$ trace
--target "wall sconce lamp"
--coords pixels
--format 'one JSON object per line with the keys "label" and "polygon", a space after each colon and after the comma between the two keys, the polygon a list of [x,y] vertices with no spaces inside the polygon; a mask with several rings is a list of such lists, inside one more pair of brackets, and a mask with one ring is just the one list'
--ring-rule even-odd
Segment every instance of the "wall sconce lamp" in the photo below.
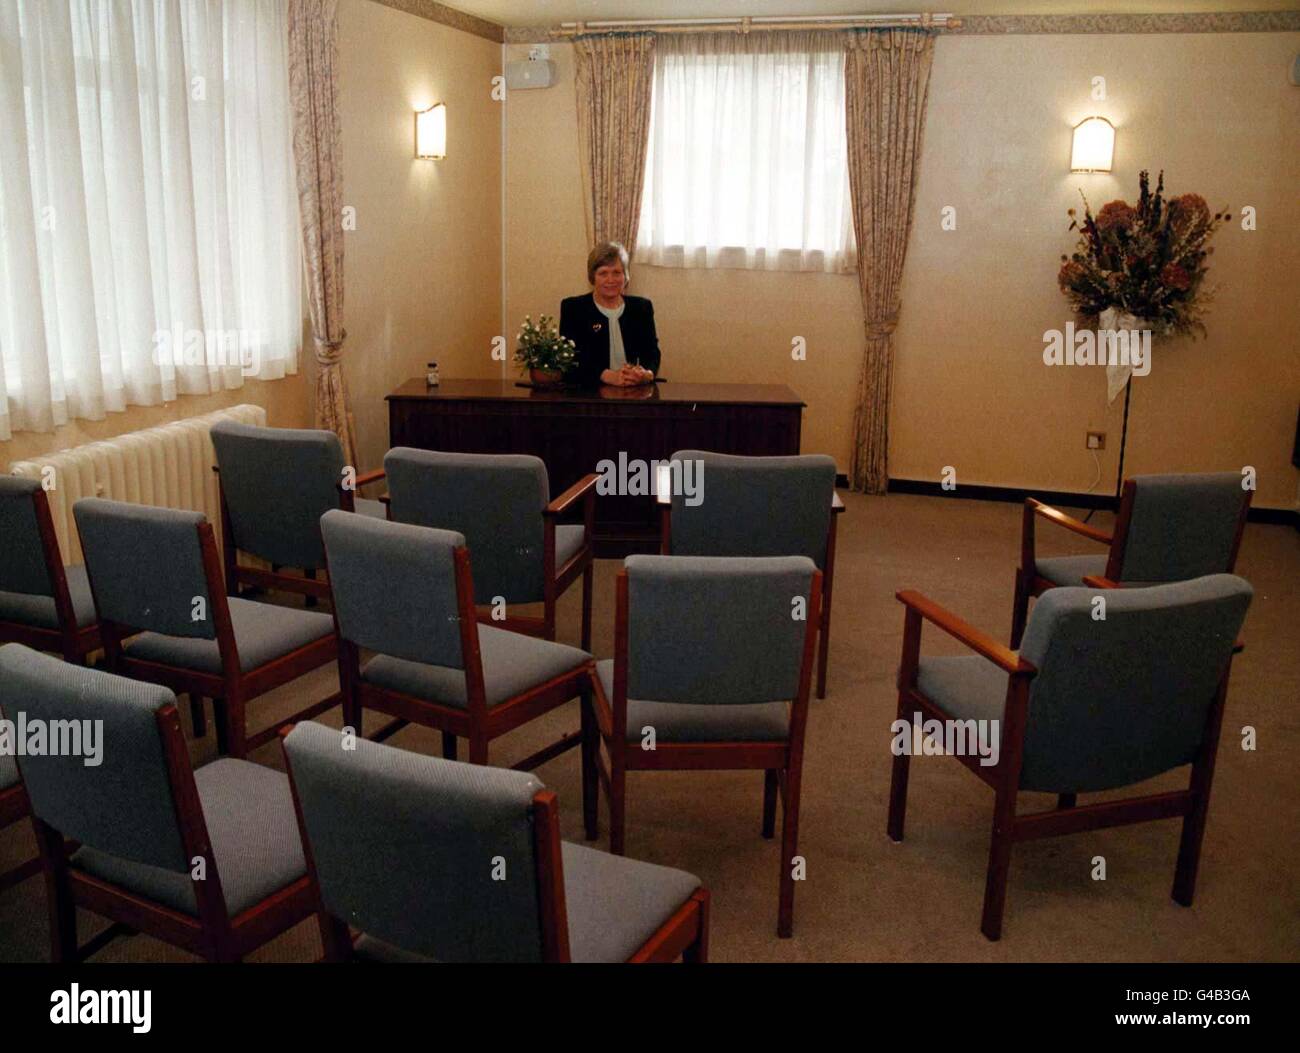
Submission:
{"label": "wall sconce lamp", "polygon": [[423,111],[415,111],[415,155],[417,159],[444,159],[446,155],[446,104],[438,103]]}
{"label": "wall sconce lamp", "polygon": [[1071,172],[1110,172],[1112,168],[1115,138],[1115,128],[1105,117],[1095,116],[1081,121],[1073,130],[1072,149],[1070,167]]}

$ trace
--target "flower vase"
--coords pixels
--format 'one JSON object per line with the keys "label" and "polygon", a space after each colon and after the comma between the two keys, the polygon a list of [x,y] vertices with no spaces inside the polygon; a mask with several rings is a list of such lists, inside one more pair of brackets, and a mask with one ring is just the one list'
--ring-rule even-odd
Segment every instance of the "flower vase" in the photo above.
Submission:
{"label": "flower vase", "polygon": [[541,388],[552,388],[559,387],[563,382],[563,372],[559,370],[546,370],[548,369],[530,368],[530,380],[534,387]]}

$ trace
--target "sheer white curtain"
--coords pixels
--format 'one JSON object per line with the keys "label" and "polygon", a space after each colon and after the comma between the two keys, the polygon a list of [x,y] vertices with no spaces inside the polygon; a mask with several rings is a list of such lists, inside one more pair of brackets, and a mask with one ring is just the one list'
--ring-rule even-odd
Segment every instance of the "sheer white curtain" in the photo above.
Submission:
{"label": "sheer white curtain", "polygon": [[664,34],[657,42],[649,148],[636,261],[663,266],[842,271],[854,269],[855,261],[846,151],[843,39],[836,33],[808,32],[732,34]]}
{"label": "sheer white curtain", "polygon": [[287,0],[0,0],[0,383],[0,440],[20,430],[48,430],[73,418],[103,419],[104,413],[242,385],[244,375],[272,380],[296,372],[301,340],[301,275],[297,196],[294,186],[287,70]]}

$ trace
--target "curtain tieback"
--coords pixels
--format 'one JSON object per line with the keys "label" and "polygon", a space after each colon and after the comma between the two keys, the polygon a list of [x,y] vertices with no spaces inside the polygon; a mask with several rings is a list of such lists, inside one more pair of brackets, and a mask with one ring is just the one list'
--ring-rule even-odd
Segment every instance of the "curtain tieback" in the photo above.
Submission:
{"label": "curtain tieback", "polygon": [[878,340],[887,339],[896,329],[898,322],[898,314],[894,313],[881,318],[864,322],[867,339]]}
{"label": "curtain tieback", "polygon": [[346,330],[344,330],[339,339],[331,341],[314,337],[315,357],[318,363],[323,366],[337,365],[341,360],[341,350],[346,337]]}

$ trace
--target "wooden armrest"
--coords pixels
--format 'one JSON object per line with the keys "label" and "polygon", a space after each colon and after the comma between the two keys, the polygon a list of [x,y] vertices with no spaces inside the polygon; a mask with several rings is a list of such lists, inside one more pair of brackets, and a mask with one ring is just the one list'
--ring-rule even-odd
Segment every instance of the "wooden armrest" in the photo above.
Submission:
{"label": "wooden armrest", "polygon": [[947,633],[1012,675],[1032,676],[1036,674],[1036,667],[986,633],[971,625],[921,594],[910,589],[895,593],[898,600]]}
{"label": "wooden armrest", "polygon": [[837,514],[841,513],[845,510],[845,506],[837,492],[833,492],[832,507],[833,514]]}
{"label": "wooden armrest", "polygon": [[1112,541],[1112,536],[1056,509],[1030,498],[1025,501],[1033,510],[1035,514],[1059,526],[1103,544],[1109,545]]}
{"label": "wooden armrest", "polygon": [[594,473],[589,473],[556,498],[549,503],[543,511],[545,516],[557,516],[593,491],[599,477]]}

